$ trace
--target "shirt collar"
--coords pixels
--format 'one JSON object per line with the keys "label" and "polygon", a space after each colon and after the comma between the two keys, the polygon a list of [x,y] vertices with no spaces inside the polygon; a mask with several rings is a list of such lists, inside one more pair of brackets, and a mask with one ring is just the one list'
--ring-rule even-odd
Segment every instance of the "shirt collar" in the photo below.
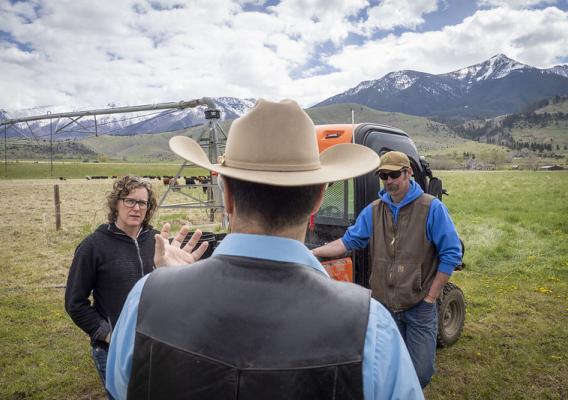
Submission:
{"label": "shirt collar", "polygon": [[223,255],[247,257],[277,261],[295,263],[310,267],[328,276],[328,274],[314,255],[308,250],[304,244],[296,240],[282,237],[239,233],[231,233],[224,238],[213,252],[213,255]]}

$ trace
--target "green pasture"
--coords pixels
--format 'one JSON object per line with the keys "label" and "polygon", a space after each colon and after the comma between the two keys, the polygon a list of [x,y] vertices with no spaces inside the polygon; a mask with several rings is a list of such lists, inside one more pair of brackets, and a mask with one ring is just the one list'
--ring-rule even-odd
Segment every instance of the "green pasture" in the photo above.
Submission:
{"label": "green pasture", "polygon": [[[97,163],[91,162],[63,161],[53,162],[53,169],[49,161],[24,161],[4,163],[0,164],[0,179],[46,179],[63,177],[67,179],[78,178],[84,178],[88,176],[122,176],[127,174],[141,176],[151,175],[164,176],[162,175],[172,176],[176,174],[180,167],[183,161],[166,163],[139,163],[117,162],[103,162]],[[197,167],[189,167],[182,170],[182,175],[186,176],[197,175],[205,175],[205,170]]]}
{"label": "green pasture", "polygon": [[453,281],[463,289],[467,304],[467,318],[463,335],[455,346],[438,351],[438,373],[426,393],[430,399],[568,399],[568,173],[558,173],[493,171],[489,172],[445,172],[441,174],[450,194],[445,200],[465,244],[465,270],[454,274]]}
{"label": "green pasture", "polygon": [[[465,270],[453,274],[452,281],[462,287],[467,303],[467,317],[462,337],[455,345],[438,351],[437,374],[425,392],[427,399],[531,399],[568,399],[568,172],[519,171],[460,172],[439,172],[450,195],[444,199],[466,245]],[[96,182],[79,179],[66,181],[9,179],[0,181],[0,219],[3,227],[0,234],[0,399],[103,399],[104,395],[90,357],[87,336],[74,325],[63,309],[64,284],[75,246],[104,219],[104,193],[110,188],[111,182]],[[55,231],[53,225],[53,183],[60,184],[63,216],[63,230]],[[182,210],[170,217],[196,222],[205,215],[186,216]],[[147,174],[161,174],[152,166]],[[155,185],[162,194],[164,185]],[[166,217],[158,215],[157,220],[163,221]]]}

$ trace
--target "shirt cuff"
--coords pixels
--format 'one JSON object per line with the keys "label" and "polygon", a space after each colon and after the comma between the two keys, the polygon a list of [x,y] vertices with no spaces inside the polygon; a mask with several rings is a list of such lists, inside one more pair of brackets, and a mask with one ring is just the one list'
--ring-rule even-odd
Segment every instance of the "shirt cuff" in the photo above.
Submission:
{"label": "shirt cuff", "polygon": [[347,242],[343,236],[341,239],[343,244],[347,251],[351,251],[352,249]]}
{"label": "shirt cuff", "polygon": [[440,263],[438,267],[438,272],[441,272],[451,276],[455,268],[455,266],[450,264],[444,263]]}

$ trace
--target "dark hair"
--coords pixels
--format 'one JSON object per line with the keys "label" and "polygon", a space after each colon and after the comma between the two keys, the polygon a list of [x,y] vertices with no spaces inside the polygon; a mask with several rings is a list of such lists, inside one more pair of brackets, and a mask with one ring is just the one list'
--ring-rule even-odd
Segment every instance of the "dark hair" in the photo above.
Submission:
{"label": "dark hair", "polygon": [[232,192],[235,206],[241,216],[253,218],[261,224],[266,231],[272,232],[303,223],[307,223],[307,219],[317,200],[321,190],[321,185],[286,187],[269,185],[249,182],[223,176],[225,184],[229,186]]}
{"label": "dark hair", "polygon": [[121,198],[125,197],[134,190],[140,188],[145,188],[148,192],[148,205],[145,217],[142,223],[144,225],[148,224],[157,208],[157,202],[155,193],[152,188],[152,186],[149,182],[138,177],[128,175],[119,179],[114,182],[112,191],[107,196],[108,218],[108,222],[112,223],[116,222],[118,212],[117,208],[118,202]]}

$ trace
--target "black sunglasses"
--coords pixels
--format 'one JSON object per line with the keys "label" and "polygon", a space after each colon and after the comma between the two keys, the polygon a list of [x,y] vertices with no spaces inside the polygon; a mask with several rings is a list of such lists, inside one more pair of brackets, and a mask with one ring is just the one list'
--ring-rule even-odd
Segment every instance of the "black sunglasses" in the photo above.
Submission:
{"label": "black sunglasses", "polygon": [[403,171],[405,171],[405,169],[400,169],[402,170],[387,172],[378,172],[378,175],[380,179],[386,181],[388,178],[389,177],[394,180],[400,177]]}

